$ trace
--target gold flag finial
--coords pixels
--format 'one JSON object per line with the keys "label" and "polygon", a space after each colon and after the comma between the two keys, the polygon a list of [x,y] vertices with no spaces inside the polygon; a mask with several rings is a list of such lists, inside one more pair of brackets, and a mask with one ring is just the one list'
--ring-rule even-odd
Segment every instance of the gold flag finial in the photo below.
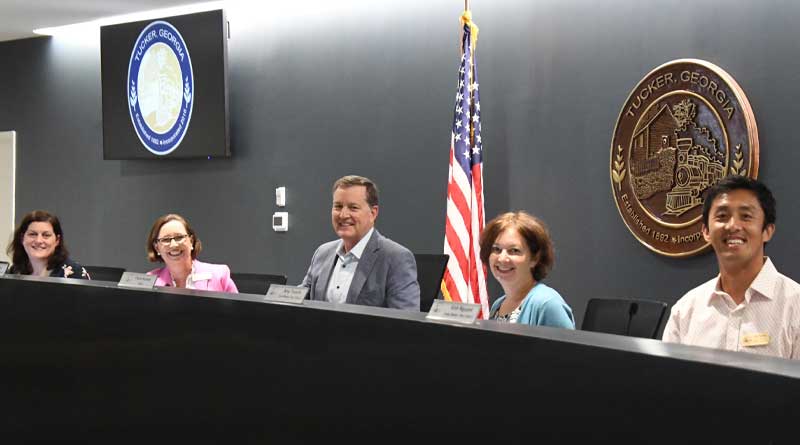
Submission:
{"label": "gold flag finial", "polygon": [[470,27],[471,35],[471,43],[474,52],[476,46],[479,32],[479,28],[472,20],[472,15],[470,10],[465,10],[460,18],[461,25],[467,25]]}

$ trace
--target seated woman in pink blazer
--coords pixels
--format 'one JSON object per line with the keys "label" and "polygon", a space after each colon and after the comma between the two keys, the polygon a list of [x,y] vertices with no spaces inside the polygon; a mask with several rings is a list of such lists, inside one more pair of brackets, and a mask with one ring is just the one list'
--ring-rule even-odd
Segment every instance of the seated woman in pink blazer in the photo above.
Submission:
{"label": "seated woman in pink blazer", "polygon": [[150,262],[164,262],[164,267],[150,271],[148,275],[157,275],[156,286],[163,286],[234,293],[238,293],[238,289],[230,276],[230,268],[226,265],[204,263],[196,259],[202,248],[201,243],[188,222],[182,216],[175,214],[168,214],[157,218],[150,231],[147,242],[147,254]]}

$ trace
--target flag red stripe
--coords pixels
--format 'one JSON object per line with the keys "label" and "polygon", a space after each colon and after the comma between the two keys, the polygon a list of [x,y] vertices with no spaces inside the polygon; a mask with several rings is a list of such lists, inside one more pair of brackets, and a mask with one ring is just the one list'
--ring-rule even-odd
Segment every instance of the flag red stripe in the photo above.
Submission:
{"label": "flag red stripe", "polygon": [[462,276],[467,277],[469,269],[469,260],[466,254],[466,249],[462,245],[451,224],[446,224],[445,231],[446,240],[451,249],[451,250],[457,261],[459,269],[462,271]]}
{"label": "flag red stripe", "polygon": [[475,193],[477,205],[478,216],[479,226],[481,230],[483,229],[485,220],[484,215],[483,196],[482,181],[482,169],[481,165],[476,165],[472,167],[473,182],[473,186]]}
{"label": "flag red stripe", "polygon": [[[464,192],[454,178],[451,178],[450,182],[448,185],[448,196],[456,207],[457,208],[464,223],[465,227],[470,228],[470,217],[471,213],[470,208],[470,203],[466,200],[465,196],[469,195],[468,191]],[[451,217],[450,213],[447,217]],[[458,166],[454,168],[461,168]]]}

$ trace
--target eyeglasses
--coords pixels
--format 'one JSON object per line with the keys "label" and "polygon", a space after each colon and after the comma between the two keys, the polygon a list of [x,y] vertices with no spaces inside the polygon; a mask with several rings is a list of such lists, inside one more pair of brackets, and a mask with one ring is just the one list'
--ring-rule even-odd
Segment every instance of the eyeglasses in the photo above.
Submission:
{"label": "eyeglasses", "polygon": [[166,246],[170,245],[173,240],[178,244],[182,243],[185,239],[191,236],[187,234],[181,234],[183,235],[178,235],[165,237],[161,238],[157,238],[156,241],[162,245]]}

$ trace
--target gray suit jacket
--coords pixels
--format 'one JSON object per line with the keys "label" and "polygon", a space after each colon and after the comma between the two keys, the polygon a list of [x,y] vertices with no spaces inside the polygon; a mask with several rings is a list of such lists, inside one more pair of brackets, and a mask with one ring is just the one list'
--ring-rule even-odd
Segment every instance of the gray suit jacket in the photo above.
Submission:
{"label": "gray suit jacket", "polygon": [[[372,306],[376,306],[418,311],[420,307],[420,290],[417,278],[417,268],[413,254],[405,247],[381,235],[376,229],[369,240],[359,261],[347,295],[346,303]],[[309,289],[309,299],[325,301],[327,287],[336,259],[336,251],[341,240],[336,240],[321,245],[314,253],[307,273],[301,285]]]}

